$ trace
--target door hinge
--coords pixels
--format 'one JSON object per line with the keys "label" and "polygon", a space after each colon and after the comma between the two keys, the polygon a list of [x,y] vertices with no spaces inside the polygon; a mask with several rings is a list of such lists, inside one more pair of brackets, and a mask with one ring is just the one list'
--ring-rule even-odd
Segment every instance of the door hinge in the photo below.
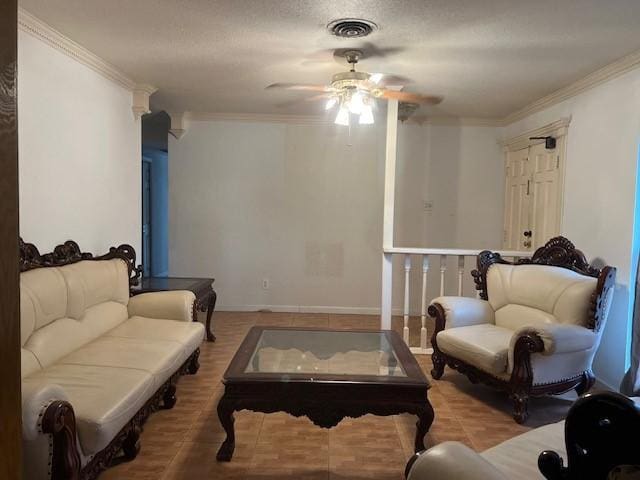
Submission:
{"label": "door hinge", "polygon": [[530,180],[527,180],[527,186],[526,195],[529,195],[530,193]]}
{"label": "door hinge", "polygon": [[556,169],[559,169],[559,166],[560,158],[558,154],[557,159]]}

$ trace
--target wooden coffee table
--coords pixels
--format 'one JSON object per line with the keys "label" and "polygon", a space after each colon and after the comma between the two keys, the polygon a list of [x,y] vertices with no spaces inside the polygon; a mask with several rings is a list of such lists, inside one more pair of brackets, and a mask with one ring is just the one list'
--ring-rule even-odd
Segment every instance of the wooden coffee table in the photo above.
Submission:
{"label": "wooden coffee table", "polygon": [[315,424],[324,428],[334,427],[345,417],[358,417],[368,414],[384,416],[406,413],[416,414],[418,418],[415,440],[415,452],[424,450],[424,437],[434,420],[434,411],[427,397],[429,383],[410,351],[398,334],[392,331],[338,330],[270,327],[252,327],[236,353],[223,377],[225,391],[217,406],[218,415],[227,436],[217,454],[217,461],[231,461],[235,446],[234,411],[249,410],[267,413],[282,411],[297,417],[306,416]]}

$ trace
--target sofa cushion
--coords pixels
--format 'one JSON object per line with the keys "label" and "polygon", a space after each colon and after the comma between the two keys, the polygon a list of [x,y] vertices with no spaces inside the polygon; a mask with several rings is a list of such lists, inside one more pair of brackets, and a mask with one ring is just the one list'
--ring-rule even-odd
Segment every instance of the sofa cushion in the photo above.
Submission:
{"label": "sofa cushion", "polygon": [[21,273],[20,278],[21,334],[21,342],[23,346],[34,331],[66,316],[67,306],[67,288],[64,278],[56,268],[41,268]]}
{"label": "sofa cushion", "polygon": [[111,301],[127,306],[129,298],[129,281],[128,268],[125,262],[119,259],[97,261],[87,260],[57,268],[66,280],[68,291],[67,316],[71,318],[80,319],[88,308],[101,303]]}
{"label": "sofa cushion", "polygon": [[180,367],[184,360],[184,348],[180,343],[172,341],[102,336],[59,360],[56,364],[100,366],[141,370],[152,375],[154,380],[154,387],[159,388]]}
{"label": "sofa cushion", "polygon": [[487,272],[487,289],[489,302],[496,311],[509,304],[516,304],[543,311],[551,315],[560,322],[581,325],[586,323],[591,296],[596,288],[597,279],[583,275],[565,268],[541,265],[517,265],[493,264]]}
{"label": "sofa cushion", "polygon": [[198,322],[188,322],[150,318],[137,316],[134,316],[129,319],[105,335],[112,337],[121,337],[126,338],[177,342],[183,346],[183,352],[182,361],[184,361],[199,347],[204,338],[204,326]]}
{"label": "sofa cushion", "polygon": [[445,353],[455,357],[494,375],[500,375],[505,373],[507,368],[509,342],[514,333],[512,330],[489,324],[481,324],[444,330],[439,332],[436,337],[438,348]]}
{"label": "sofa cushion", "polygon": [[155,390],[153,376],[142,369],[118,368],[90,365],[57,364],[31,375],[23,380],[23,384],[33,387],[38,383],[58,385],[63,389],[74,409],[80,442],[84,455],[94,454],[106,447],[115,436],[152,395]]}
{"label": "sofa cushion", "polygon": [[537,462],[539,454],[545,450],[553,450],[562,456],[566,460],[566,454],[564,438],[564,421],[534,429],[515,437],[485,451],[480,454],[509,478],[513,480],[519,480],[544,479],[538,468]]}
{"label": "sofa cushion", "polygon": [[98,337],[107,330],[111,329],[127,319],[127,307],[112,300],[89,307],[80,319],[61,318],[33,332],[24,346],[28,350],[36,357],[42,367],[46,367],[54,363],[64,356],[74,351]]}

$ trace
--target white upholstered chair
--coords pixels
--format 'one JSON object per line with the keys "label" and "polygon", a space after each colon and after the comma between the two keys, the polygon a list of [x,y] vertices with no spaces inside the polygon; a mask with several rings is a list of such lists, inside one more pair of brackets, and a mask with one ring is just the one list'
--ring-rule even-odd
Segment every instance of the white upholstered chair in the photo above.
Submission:
{"label": "white upholstered chair", "polygon": [[434,299],[428,313],[435,318],[436,326],[432,339],[433,350],[433,379],[440,379],[447,365],[467,375],[472,382],[480,381],[507,391],[514,404],[514,419],[521,424],[528,416],[527,404],[530,396],[563,393],[574,388],[581,394],[590,389],[595,380],[591,368],[612,299],[616,269],[607,265],[600,270],[589,265],[581,251],[564,237],[556,237],[535,252],[532,258],[509,263],[497,253],[485,251],[478,256],[477,269],[472,272],[481,298],[441,297]]}

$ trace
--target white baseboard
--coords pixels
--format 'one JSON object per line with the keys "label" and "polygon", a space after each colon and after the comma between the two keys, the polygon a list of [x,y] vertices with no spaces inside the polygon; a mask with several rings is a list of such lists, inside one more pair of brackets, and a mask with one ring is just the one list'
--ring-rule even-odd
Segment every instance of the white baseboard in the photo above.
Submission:
{"label": "white baseboard", "polygon": [[[248,312],[267,311],[279,313],[313,313],[336,314],[373,315],[380,315],[380,307],[360,307],[338,306],[306,306],[284,305],[220,305],[216,307],[216,311],[243,312]],[[394,316],[403,314],[402,308],[394,308],[392,312]],[[410,316],[420,316],[420,312],[410,312]]]}

